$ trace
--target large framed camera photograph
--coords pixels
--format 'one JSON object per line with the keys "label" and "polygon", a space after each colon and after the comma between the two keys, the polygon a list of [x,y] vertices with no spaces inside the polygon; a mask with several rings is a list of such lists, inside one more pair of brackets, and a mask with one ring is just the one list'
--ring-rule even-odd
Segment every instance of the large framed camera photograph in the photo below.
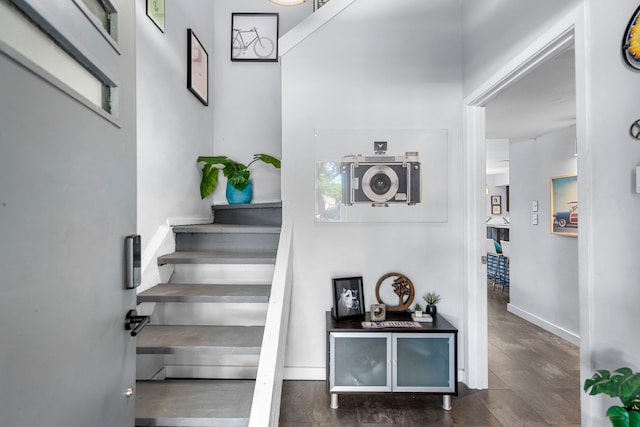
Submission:
{"label": "large framed camera photograph", "polygon": [[448,146],[446,129],[421,129],[415,130],[316,130],[316,142],[314,152],[316,156],[315,222],[446,222],[448,218]]}
{"label": "large framed camera photograph", "polygon": [[333,307],[332,311],[334,319],[339,320],[354,318],[363,318],[365,314],[363,291],[363,279],[361,275],[356,277],[336,278],[332,279]]}

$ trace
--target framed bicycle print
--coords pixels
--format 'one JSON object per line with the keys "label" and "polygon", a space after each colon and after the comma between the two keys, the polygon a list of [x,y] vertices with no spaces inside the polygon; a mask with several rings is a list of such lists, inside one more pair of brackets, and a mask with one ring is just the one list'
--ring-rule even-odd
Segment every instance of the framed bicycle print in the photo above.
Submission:
{"label": "framed bicycle print", "polygon": [[275,13],[232,13],[231,50],[231,61],[253,61],[274,62],[278,62],[278,43],[279,21],[279,14]]}
{"label": "framed bicycle print", "polygon": [[188,28],[188,59],[187,82],[187,87],[206,107],[208,104],[208,54],[192,30]]}

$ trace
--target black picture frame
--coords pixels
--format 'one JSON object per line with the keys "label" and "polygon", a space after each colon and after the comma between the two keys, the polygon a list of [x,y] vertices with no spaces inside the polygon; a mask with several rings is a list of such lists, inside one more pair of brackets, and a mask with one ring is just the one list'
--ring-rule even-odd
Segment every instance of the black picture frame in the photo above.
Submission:
{"label": "black picture frame", "polygon": [[187,75],[187,88],[206,106],[208,106],[209,90],[208,61],[208,54],[195,34],[191,29],[187,29],[187,33],[188,45],[187,50],[188,54]]}
{"label": "black picture frame", "polygon": [[165,32],[165,0],[146,0],[146,14],[151,21],[156,25],[159,30],[163,33]]}
{"label": "black picture frame", "polygon": [[230,55],[231,61],[278,62],[279,13],[232,13]]}
{"label": "black picture frame", "polygon": [[355,277],[333,278],[332,281],[333,307],[332,312],[334,319],[339,320],[358,318],[364,318],[365,312],[363,290],[363,280],[362,276],[353,276]]}

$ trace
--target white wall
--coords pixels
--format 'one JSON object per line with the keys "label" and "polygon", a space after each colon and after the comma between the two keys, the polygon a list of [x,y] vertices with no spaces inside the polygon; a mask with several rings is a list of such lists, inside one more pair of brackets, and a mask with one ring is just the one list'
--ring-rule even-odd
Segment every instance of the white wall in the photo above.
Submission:
{"label": "white wall", "polygon": [[464,90],[465,96],[470,93],[495,73],[505,64],[521,52],[522,48],[530,44],[548,29],[560,17],[564,16],[583,2],[579,0],[541,0],[533,2],[526,2],[506,0],[478,0],[465,2],[463,12],[465,37],[463,46],[464,52],[463,70],[464,74]]}
{"label": "white wall", "polygon": [[[226,155],[245,164],[251,160],[254,153],[266,153],[280,157],[282,153],[281,146],[282,135],[280,62],[231,62],[230,57],[231,13],[239,12],[279,13],[280,36],[313,12],[313,2],[309,1],[303,5],[292,7],[278,6],[266,0],[217,0],[207,2],[213,5],[214,17],[208,21],[213,23],[215,34],[212,56],[214,62],[212,104],[215,125],[213,131],[213,149],[204,154]],[[280,201],[280,172],[272,167],[261,163],[257,163],[251,166],[254,194],[253,202]],[[227,204],[224,194],[225,179],[221,179],[221,190],[216,190],[212,197],[215,204]]]}
{"label": "white wall", "polygon": [[[542,327],[577,344],[579,337],[578,253],[578,238],[551,234],[550,177],[577,173],[577,158],[575,154],[575,126],[568,128],[532,139],[510,142],[511,212],[511,228],[510,235],[512,254],[510,262],[510,278],[511,282],[509,311],[537,324]],[[535,199],[538,203],[538,225],[532,225],[532,203]]]}
{"label": "white wall", "polygon": [[[212,106],[204,106],[187,88],[187,28],[191,28],[209,54],[209,77],[213,74],[214,65],[212,57],[214,34],[212,2],[207,0],[191,0],[188,8],[182,6],[180,0],[166,0],[165,33],[161,32],[145,14],[145,0],[136,0],[137,44],[138,148],[138,232],[142,237],[143,252],[161,226],[166,225],[168,219],[211,217],[211,200],[202,201],[199,194],[200,171],[196,163],[197,156],[212,151],[214,118]],[[209,98],[215,95],[215,87],[210,87]]]}
{"label": "white wall", "polygon": [[[375,284],[383,274],[396,271],[406,274],[414,283],[418,296],[432,289],[443,295],[438,311],[459,328],[459,369],[465,368],[465,338],[462,320],[462,230],[461,71],[460,2],[444,1],[402,0],[406,9],[397,8],[397,0],[368,0],[356,2],[285,55],[282,60],[283,148],[282,193],[285,217],[292,218],[294,225],[294,281],[286,367],[288,377],[325,378],[325,311],[332,307],[331,278],[355,274],[364,276],[366,306],[375,302]],[[327,224],[314,222],[314,129],[417,129],[422,128],[448,129],[448,222],[444,223]]]}
{"label": "white wall", "polygon": [[[623,63],[620,53],[621,38],[628,21],[638,5],[636,1],[624,0],[611,3],[605,0],[585,0],[588,44],[585,64],[578,64],[578,69],[587,69],[585,102],[588,107],[584,113],[585,131],[578,134],[580,219],[591,226],[591,234],[579,239],[580,263],[581,307],[589,307],[581,315],[581,357],[583,377],[592,375],[594,369],[614,369],[621,366],[627,366],[640,371],[640,342],[638,338],[637,317],[640,288],[638,281],[640,270],[637,245],[640,234],[640,196],[633,191],[636,178],[634,169],[640,162],[640,144],[629,136],[629,126],[638,119],[637,92],[629,89],[637,86],[639,72],[628,69]],[[596,398],[583,395],[583,425],[601,426],[607,423],[602,415],[613,401],[603,397]],[[580,177],[591,177],[587,182]]]}

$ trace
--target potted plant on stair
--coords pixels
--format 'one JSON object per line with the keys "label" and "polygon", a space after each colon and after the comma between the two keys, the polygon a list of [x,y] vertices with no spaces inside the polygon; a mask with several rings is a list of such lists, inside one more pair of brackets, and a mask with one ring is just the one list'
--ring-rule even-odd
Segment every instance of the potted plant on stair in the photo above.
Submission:
{"label": "potted plant on stair", "polygon": [[594,374],[592,378],[586,380],[584,386],[584,391],[589,391],[589,395],[605,394],[612,397],[618,397],[623,406],[614,405],[609,407],[606,414],[614,427],[640,427],[640,373],[635,373],[627,367],[623,367],[616,370],[611,373],[607,370],[599,370]]}
{"label": "potted plant on stair", "polygon": [[251,174],[249,170],[250,166],[258,160],[271,165],[278,169],[281,167],[281,161],[273,156],[261,153],[262,154],[254,154],[253,160],[246,165],[231,159],[226,156],[200,156],[197,160],[198,163],[204,163],[202,170],[202,178],[200,186],[200,192],[203,199],[214,192],[218,184],[219,178],[219,172],[222,171],[227,180],[226,197],[229,204],[251,203],[253,193],[252,188]]}

